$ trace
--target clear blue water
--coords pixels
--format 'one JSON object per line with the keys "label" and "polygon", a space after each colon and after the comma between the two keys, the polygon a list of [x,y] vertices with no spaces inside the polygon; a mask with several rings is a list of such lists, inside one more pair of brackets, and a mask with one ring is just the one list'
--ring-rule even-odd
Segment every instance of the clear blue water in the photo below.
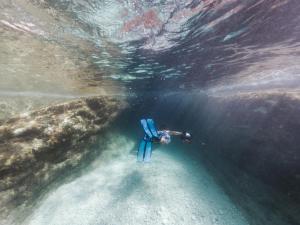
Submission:
{"label": "clear blue water", "polygon": [[[123,131],[115,134],[107,148],[91,166],[75,180],[63,184],[45,195],[26,216],[25,224],[254,224],[299,224],[300,157],[298,149],[300,125],[299,114],[300,54],[299,0],[251,0],[247,1],[231,0],[125,0],[72,0],[68,1],[58,0],[2,0],[0,4],[0,65],[0,120],[51,104],[81,97],[99,95],[122,97],[129,103],[129,109],[120,116],[115,126]],[[193,145],[187,146],[176,141],[166,148],[158,146],[150,165],[140,165],[135,163],[135,151],[141,134],[138,121],[143,116],[152,117],[161,125],[166,125],[171,129],[190,130],[194,137]]]}

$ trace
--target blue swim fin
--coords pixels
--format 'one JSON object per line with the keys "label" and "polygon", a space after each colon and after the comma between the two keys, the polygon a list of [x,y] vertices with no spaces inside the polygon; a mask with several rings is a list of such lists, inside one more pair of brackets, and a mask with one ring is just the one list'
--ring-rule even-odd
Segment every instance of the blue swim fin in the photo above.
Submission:
{"label": "blue swim fin", "polygon": [[148,127],[146,119],[142,119],[141,122],[142,125],[145,132],[148,136],[150,138],[152,138],[153,135],[152,134]]}
{"label": "blue swim fin", "polygon": [[145,152],[146,148],[147,141],[143,140],[142,140],[139,146],[139,147],[137,155],[137,160],[138,162],[142,162],[144,159]]}
{"label": "blue swim fin", "polygon": [[148,126],[151,132],[154,137],[158,138],[158,137],[157,128],[156,130],[155,125],[153,119],[147,119]]}
{"label": "blue swim fin", "polygon": [[153,139],[151,138],[158,138],[158,134],[154,124],[154,121],[151,119],[143,119],[140,121],[142,125],[145,132],[145,136],[141,142],[139,146],[138,152],[137,155],[137,161],[140,162],[150,162],[152,151],[152,143]]}
{"label": "blue swim fin", "polygon": [[146,144],[146,148],[144,156],[144,162],[150,162],[152,151],[152,144],[151,142],[147,142]]}

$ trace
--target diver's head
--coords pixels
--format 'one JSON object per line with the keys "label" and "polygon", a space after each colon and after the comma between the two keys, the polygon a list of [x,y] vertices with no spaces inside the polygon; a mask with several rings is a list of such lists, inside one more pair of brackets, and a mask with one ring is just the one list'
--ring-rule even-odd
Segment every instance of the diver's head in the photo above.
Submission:
{"label": "diver's head", "polygon": [[170,141],[170,136],[168,135],[162,135],[160,139],[160,143],[163,144],[169,144],[171,140]]}

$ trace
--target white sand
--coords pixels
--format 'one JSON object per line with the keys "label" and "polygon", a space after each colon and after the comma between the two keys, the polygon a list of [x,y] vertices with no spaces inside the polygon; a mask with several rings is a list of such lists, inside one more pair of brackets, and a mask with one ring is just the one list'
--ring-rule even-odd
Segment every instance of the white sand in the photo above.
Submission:
{"label": "white sand", "polygon": [[161,224],[170,225],[209,225],[214,224],[238,225],[249,224],[244,217],[204,168],[186,154],[183,149],[174,149],[174,142],[166,147],[156,145],[152,158],[152,162],[147,164],[137,163],[135,154],[133,154],[134,142],[118,135],[110,146],[84,175],[70,183],[63,185],[48,195],[25,223],[32,225],[144,225],[157,225]]}

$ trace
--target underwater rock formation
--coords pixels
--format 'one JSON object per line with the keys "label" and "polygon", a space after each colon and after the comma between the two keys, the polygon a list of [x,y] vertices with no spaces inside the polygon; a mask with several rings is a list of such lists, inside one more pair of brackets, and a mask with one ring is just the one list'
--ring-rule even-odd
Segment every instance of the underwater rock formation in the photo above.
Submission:
{"label": "underwater rock formation", "polygon": [[70,169],[75,168],[87,157],[91,157],[89,147],[96,142],[96,135],[104,129],[117,115],[120,110],[125,107],[125,103],[116,99],[105,97],[90,97],[48,107],[19,116],[2,123],[0,127],[0,214],[5,217],[14,208],[20,206],[24,206],[36,197],[47,185],[56,180],[58,173],[60,175]]}

